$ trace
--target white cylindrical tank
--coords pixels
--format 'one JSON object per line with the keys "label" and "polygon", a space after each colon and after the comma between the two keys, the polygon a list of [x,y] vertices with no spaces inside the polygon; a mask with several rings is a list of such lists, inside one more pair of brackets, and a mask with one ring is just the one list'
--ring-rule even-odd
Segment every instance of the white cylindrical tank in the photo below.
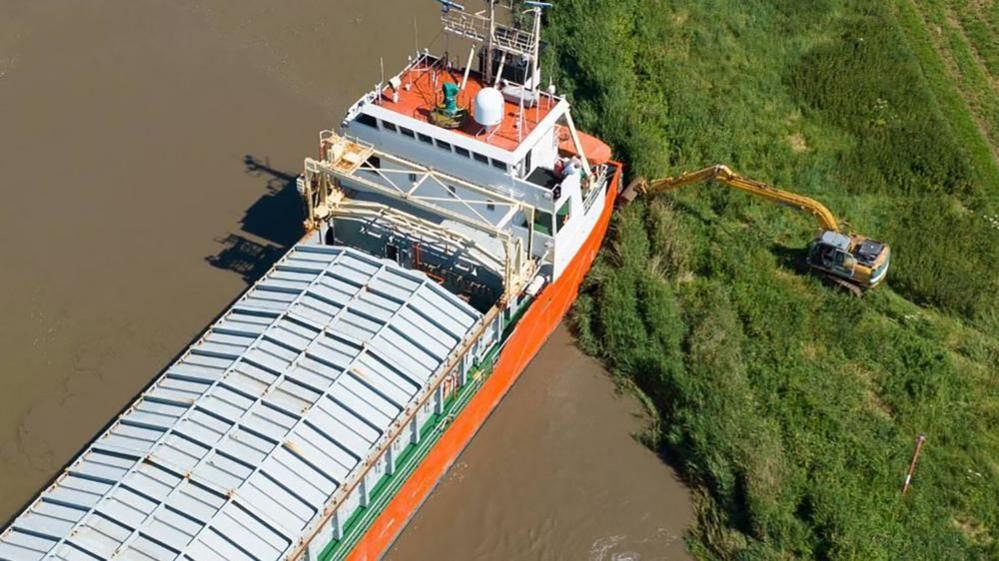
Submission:
{"label": "white cylindrical tank", "polygon": [[474,120],[479,124],[488,127],[497,126],[503,121],[505,106],[505,101],[501,92],[495,88],[489,87],[481,89],[476,95],[474,102]]}

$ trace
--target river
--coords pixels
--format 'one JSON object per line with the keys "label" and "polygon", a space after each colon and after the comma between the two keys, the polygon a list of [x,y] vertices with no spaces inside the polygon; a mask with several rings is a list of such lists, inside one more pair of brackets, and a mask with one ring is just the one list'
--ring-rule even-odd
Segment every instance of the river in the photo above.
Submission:
{"label": "river", "polygon": [[[12,515],[205,326],[300,235],[294,180],[304,156],[315,152],[318,129],[334,127],[345,107],[379,80],[379,57],[390,72],[438,34],[437,13],[431,1],[302,0],[293,6],[269,1],[0,0],[0,165],[4,183],[0,221],[0,520]],[[619,396],[597,365],[580,355],[561,331],[547,346],[399,540],[389,559],[683,559],[681,536],[691,517],[688,495],[665,465],[629,437],[640,425],[634,400]]]}

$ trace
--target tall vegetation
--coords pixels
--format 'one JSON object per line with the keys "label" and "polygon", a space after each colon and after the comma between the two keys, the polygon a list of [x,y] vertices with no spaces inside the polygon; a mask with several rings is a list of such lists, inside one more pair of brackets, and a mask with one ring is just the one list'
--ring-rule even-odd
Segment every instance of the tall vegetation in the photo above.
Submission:
{"label": "tall vegetation", "polygon": [[[604,360],[622,383],[638,390],[658,418],[647,440],[679,467],[698,492],[698,520],[689,537],[690,549],[701,559],[999,559],[999,417],[999,229],[996,222],[999,169],[987,138],[973,128],[974,114],[939,73],[946,67],[911,14],[909,1],[810,0],[564,0],[549,14],[547,67],[572,100],[581,125],[609,141],[635,174],[658,177],[717,163],[823,200],[854,230],[891,242],[896,254],[888,284],[859,301],[794,270],[814,227],[808,218],[709,184],[639,202],[617,213],[610,238],[573,313],[581,346]],[[929,438],[913,492],[903,501],[899,488],[918,433]]]}

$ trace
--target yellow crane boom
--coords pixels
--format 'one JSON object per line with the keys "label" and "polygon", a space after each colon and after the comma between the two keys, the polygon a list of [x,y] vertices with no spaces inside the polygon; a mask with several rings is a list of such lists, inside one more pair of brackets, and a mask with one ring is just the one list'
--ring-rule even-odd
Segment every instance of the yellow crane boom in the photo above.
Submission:
{"label": "yellow crane boom", "polygon": [[840,232],[838,221],[827,207],[814,199],[779,189],[765,183],[743,177],[724,165],[714,165],[700,170],[650,182],[643,178],[636,178],[620,195],[621,204],[627,204],[639,193],[654,193],[712,181],[717,181],[725,185],[810,214],[820,223],[821,231],[809,246],[806,262],[810,270],[858,295],[882,282],[886,276],[890,261],[891,252],[888,245],[857,234],[844,234]]}
{"label": "yellow crane boom", "polygon": [[653,181],[639,180],[638,189],[648,193],[660,192],[715,180],[727,186],[809,213],[818,220],[823,230],[839,232],[838,222],[830,210],[821,203],[811,198],[779,189],[762,182],[743,177],[724,165],[719,164],[688,173],[684,173],[677,177],[670,177]]}

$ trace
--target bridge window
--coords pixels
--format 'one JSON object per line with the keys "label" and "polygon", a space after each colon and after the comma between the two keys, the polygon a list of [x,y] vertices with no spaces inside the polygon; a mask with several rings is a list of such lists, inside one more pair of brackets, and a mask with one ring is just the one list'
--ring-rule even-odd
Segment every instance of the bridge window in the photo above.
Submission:
{"label": "bridge window", "polygon": [[441,150],[451,151],[451,144],[438,140],[436,143],[438,148],[443,149]]}
{"label": "bridge window", "polygon": [[481,154],[477,153],[473,153],[473,158],[477,161],[484,164],[488,164],[489,162],[489,158]]}
{"label": "bridge window", "polygon": [[387,121],[383,121],[382,124],[385,129],[392,132],[397,132],[397,126],[393,123]]}
{"label": "bridge window", "polygon": [[417,136],[419,140],[423,142],[428,144],[432,144],[433,143],[433,139],[429,136],[421,133],[417,133]]}
{"label": "bridge window", "polygon": [[377,128],[378,126],[378,120],[371,116],[364,113],[357,115],[356,122],[363,124],[370,127]]}
{"label": "bridge window", "polygon": [[413,130],[403,127],[399,127],[400,131],[400,133],[407,137],[414,138],[415,134]]}
{"label": "bridge window", "polygon": [[470,157],[470,151],[464,148],[457,146],[454,147],[455,152],[459,155],[467,158]]}
{"label": "bridge window", "polygon": [[566,222],[571,218],[571,198],[568,198],[563,204],[556,213],[556,232],[561,231]]}
{"label": "bridge window", "polygon": [[[534,231],[550,236],[552,235],[552,217],[551,213],[535,209],[534,218]],[[527,228],[526,219],[520,226]]]}
{"label": "bridge window", "polygon": [[500,169],[504,171],[507,171],[507,164],[504,162],[497,160],[493,159],[495,160],[492,160],[492,166],[498,169]]}

